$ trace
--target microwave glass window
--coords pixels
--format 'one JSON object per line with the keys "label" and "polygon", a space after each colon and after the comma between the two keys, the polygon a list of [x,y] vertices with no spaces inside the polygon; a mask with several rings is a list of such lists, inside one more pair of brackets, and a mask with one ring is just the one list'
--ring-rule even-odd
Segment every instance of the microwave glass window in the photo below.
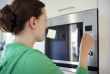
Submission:
{"label": "microwave glass window", "polygon": [[82,35],[82,26],[83,28],[82,24],[70,24],[66,25],[62,25],[50,27],[47,29],[52,29],[56,30],[56,37],[57,38],[53,39],[46,38],[46,54],[50,59],[55,60],[67,61],[78,62],[79,58],[79,50],[80,42]]}
{"label": "microwave glass window", "polygon": [[59,26],[49,27],[49,29],[53,29],[56,30],[56,38],[54,39],[45,39],[49,41],[46,43],[49,44],[47,49],[47,46],[46,49],[48,52],[48,54],[47,54],[51,59],[56,60],[60,60],[69,61],[69,51],[68,46],[69,48],[68,43],[68,38],[69,40],[68,35],[69,37],[68,30],[68,25],[63,25]]}

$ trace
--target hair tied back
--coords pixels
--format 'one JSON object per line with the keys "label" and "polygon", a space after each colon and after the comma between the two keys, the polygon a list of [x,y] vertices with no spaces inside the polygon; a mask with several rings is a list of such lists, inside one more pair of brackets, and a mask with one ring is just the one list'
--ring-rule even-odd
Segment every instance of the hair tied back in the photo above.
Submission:
{"label": "hair tied back", "polygon": [[[2,29],[8,32],[13,32],[13,27],[15,23],[15,16],[11,11],[9,5],[6,5],[0,12],[0,26],[3,26],[2,27]],[[0,27],[0,28],[1,28],[1,27]]]}

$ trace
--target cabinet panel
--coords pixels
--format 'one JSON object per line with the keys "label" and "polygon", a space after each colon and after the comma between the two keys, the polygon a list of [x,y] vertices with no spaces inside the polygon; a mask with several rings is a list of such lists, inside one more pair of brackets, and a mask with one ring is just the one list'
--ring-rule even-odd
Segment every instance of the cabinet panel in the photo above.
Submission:
{"label": "cabinet panel", "polygon": [[49,17],[54,17],[59,15],[66,14],[73,10],[74,8],[73,4],[74,6],[74,0],[67,0],[69,1],[65,0],[45,0],[46,8],[48,16]]}
{"label": "cabinet panel", "polygon": [[97,5],[98,5],[97,2],[99,0],[74,0],[74,11],[77,12],[86,10],[95,9],[93,8],[98,8]]}
{"label": "cabinet panel", "polygon": [[97,4],[98,0],[67,0],[69,1],[65,0],[45,0],[44,4],[45,3],[46,4],[46,8],[47,14],[49,18],[52,17],[53,17],[57,16],[71,13],[78,12],[86,10],[88,10],[92,9],[97,8]]}

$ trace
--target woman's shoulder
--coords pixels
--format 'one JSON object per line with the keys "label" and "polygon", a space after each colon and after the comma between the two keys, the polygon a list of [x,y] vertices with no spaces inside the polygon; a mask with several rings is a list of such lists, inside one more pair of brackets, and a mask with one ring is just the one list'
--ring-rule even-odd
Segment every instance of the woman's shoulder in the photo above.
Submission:
{"label": "woman's shoulder", "polygon": [[25,59],[26,57],[26,61],[28,61],[27,64],[29,61],[33,63],[35,62],[37,64],[46,62],[45,63],[53,62],[45,55],[45,54],[36,49],[30,49],[26,54]]}
{"label": "woman's shoulder", "polygon": [[27,52],[27,56],[23,59],[25,59],[24,72],[25,70],[27,74],[27,71],[29,74],[30,71],[35,73],[32,74],[38,73],[41,74],[52,74],[53,72],[53,71],[58,74],[62,74],[62,73],[58,67],[54,64],[53,63],[46,55],[39,51],[34,49],[31,50]]}

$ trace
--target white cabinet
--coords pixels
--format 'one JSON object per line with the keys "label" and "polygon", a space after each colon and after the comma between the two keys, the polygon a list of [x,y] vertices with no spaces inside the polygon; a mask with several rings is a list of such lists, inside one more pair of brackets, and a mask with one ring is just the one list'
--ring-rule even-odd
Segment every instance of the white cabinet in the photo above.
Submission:
{"label": "white cabinet", "polygon": [[70,13],[82,11],[92,9],[97,8],[97,1],[99,0],[45,0],[44,4],[45,3],[46,4],[46,8],[47,14],[49,18],[51,17],[55,17],[56,16]]}
{"label": "white cabinet", "polygon": [[60,15],[65,14],[71,11],[73,11],[74,7],[73,4],[74,6],[74,0],[45,0],[46,8],[48,17],[51,18],[49,17],[54,17]]}
{"label": "white cabinet", "polygon": [[74,0],[74,11],[77,12],[81,11],[88,10],[96,8],[98,8],[98,0]]}

